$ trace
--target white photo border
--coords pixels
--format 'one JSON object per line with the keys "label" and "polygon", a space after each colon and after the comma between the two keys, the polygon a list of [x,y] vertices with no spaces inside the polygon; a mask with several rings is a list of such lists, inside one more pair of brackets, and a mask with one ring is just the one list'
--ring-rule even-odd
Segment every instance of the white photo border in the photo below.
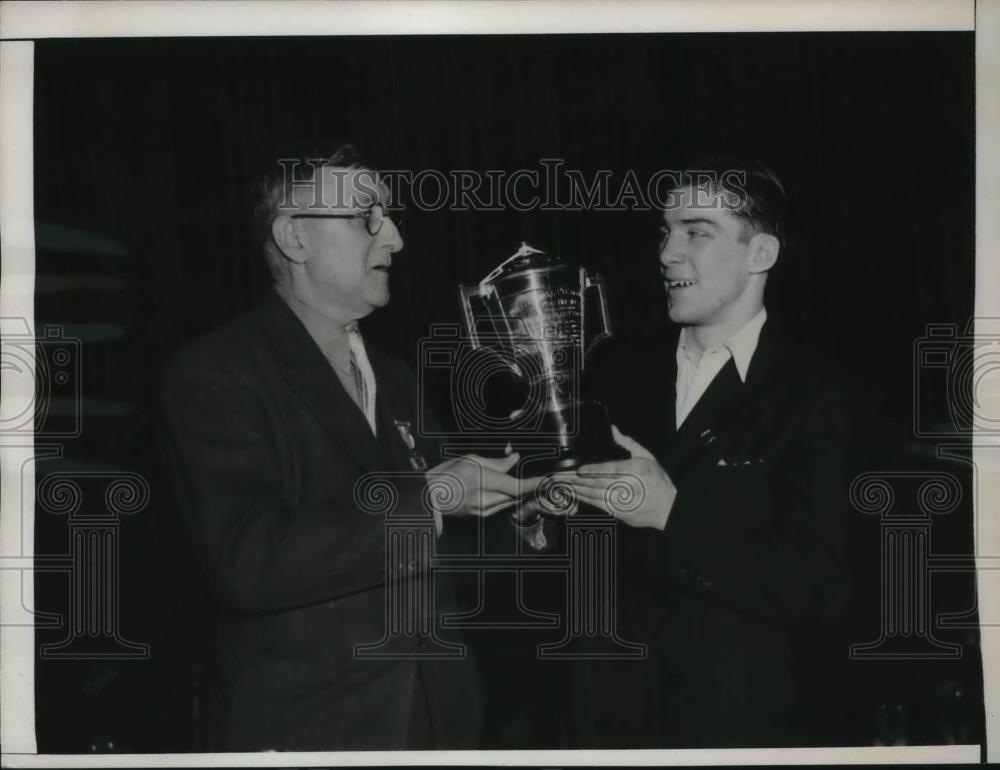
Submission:
{"label": "white photo border", "polygon": [[[75,37],[161,37],[329,35],[611,33],[650,32],[899,31],[971,31],[976,33],[977,120],[976,318],[1000,318],[1000,218],[984,214],[1000,210],[1000,57],[1000,2],[965,0],[629,0],[584,2],[541,0],[470,2],[379,2],[376,15],[370,2],[235,0],[227,2],[30,2],[0,1],[0,225],[2,315],[33,319],[34,264],[32,172],[33,39]],[[848,764],[980,762],[980,746],[869,747],[816,749],[458,752],[273,753],[261,754],[37,755],[34,726],[34,628],[3,624],[4,610],[33,594],[30,561],[33,534],[30,527],[33,492],[30,439],[11,442],[5,437],[0,444],[2,484],[0,591],[0,691],[2,763],[11,767],[239,766],[559,764],[563,765]],[[1000,554],[1000,462],[981,448],[973,457],[979,468],[976,557]],[[1000,628],[981,629],[988,762],[1000,760]],[[1000,606],[1000,589],[978,571],[979,606]],[[3,371],[4,403],[9,403],[16,380]],[[1000,412],[1000,392],[986,392],[993,412]]]}

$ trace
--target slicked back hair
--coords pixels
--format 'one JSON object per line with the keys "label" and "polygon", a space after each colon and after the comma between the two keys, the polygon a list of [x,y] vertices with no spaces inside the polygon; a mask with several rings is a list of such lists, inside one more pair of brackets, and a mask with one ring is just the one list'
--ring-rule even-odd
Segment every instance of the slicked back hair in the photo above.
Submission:
{"label": "slicked back hair", "polygon": [[736,157],[717,156],[700,159],[686,165],[679,175],[679,183],[675,189],[691,187],[696,190],[707,188],[713,195],[720,194],[724,206],[745,225],[743,235],[745,241],[757,233],[765,233],[776,237],[783,248],[786,241],[786,196],[784,186],[776,174],[761,161]]}

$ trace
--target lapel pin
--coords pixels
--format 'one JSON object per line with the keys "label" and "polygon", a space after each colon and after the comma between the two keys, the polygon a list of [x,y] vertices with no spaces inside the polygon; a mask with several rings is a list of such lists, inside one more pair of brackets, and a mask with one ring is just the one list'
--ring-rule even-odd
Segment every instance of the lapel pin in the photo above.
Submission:
{"label": "lapel pin", "polygon": [[410,453],[409,460],[412,468],[417,471],[423,472],[428,469],[428,465],[424,457],[416,451],[416,441],[413,435],[410,421],[394,420],[394,423],[401,438]]}
{"label": "lapel pin", "polygon": [[394,423],[400,436],[404,443],[411,452],[415,449],[416,443],[411,430],[411,423],[408,421],[394,420]]}

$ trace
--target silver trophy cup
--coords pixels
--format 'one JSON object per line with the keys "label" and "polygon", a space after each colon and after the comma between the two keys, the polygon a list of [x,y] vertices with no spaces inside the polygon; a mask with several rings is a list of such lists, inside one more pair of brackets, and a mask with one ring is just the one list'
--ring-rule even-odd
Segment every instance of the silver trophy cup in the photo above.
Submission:
{"label": "silver trophy cup", "polygon": [[579,398],[580,379],[588,353],[599,342],[611,335],[607,302],[601,277],[587,275],[584,269],[524,244],[476,286],[460,286],[460,296],[468,335],[474,348],[486,347],[499,354],[518,378],[528,385],[525,407],[512,416],[512,442],[517,450],[541,457],[531,465],[538,474],[570,469],[586,464],[629,456],[614,443],[606,410],[601,403],[584,401]]}

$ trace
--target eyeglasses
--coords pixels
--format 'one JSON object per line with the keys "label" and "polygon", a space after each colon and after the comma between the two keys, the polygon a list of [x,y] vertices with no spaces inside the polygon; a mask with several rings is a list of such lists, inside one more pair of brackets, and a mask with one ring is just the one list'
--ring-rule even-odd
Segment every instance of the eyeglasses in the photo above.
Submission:
{"label": "eyeglasses", "polygon": [[[290,215],[290,219],[364,219],[366,229],[369,235],[374,236],[379,233],[386,218],[386,214],[383,204],[378,203],[362,212],[350,214],[328,214],[310,213],[294,214]],[[394,219],[394,223],[398,231],[402,229],[402,221]]]}

